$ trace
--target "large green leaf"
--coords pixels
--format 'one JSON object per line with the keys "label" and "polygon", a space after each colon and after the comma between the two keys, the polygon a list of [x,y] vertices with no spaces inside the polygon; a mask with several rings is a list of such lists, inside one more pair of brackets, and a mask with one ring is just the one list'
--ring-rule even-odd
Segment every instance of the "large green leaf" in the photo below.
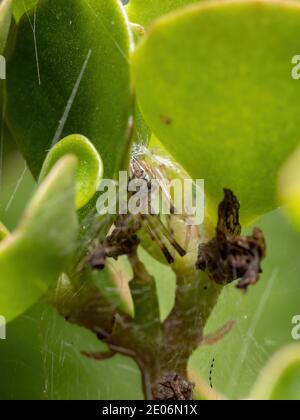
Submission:
{"label": "large green leaf", "polygon": [[23,312],[46,292],[49,284],[57,279],[74,250],[77,234],[77,219],[75,209],[75,188],[74,183],[76,160],[73,156],[67,156],[56,165],[46,179],[41,185],[28,208],[18,229],[12,234],[7,236],[0,244],[0,286],[1,290],[0,299],[0,313],[9,321]]}
{"label": "large green leaf", "polygon": [[130,0],[128,7],[128,13],[129,19],[133,22],[137,23],[146,27],[154,20],[160,16],[168,13],[179,8],[192,3],[199,2],[199,0],[147,0],[145,3],[145,0]]}
{"label": "large green leaf", "polygon": [[8,33],[11,20],[11,8],[12,0],[3,0],[0,4],[0,54],[4,51],[6,40]]}
{"label": "large green leaf", "polygon": [[193,6],[179,13],[175,13],[156,22],[138,46],[133,58],[133,66],[137,93],[142,112],[149,126],[162,142],[194,178],[205,179],[208,204],[214,211],[221,199],[224,187],[231,188],[239,198],[243,221],[249,221],[277,206],[276,183],[279,168],[288,155],[295,149],[300,140],[299,123],[299,106],[300,84],[291,77],[291,59],[300,48],[300,7],[298,2],[288,3],[249,0],[243,1],[207,3]]}
{"label": "large green leaf", "polygon": [[252,391],[249,399],[260,400],[300,400],[300,345],[291,345],[286,347],[275,355],[261,373],[259,378]]}
{"label": "large green leaf", "polygon": [[76,133],[84,135],[91,140],[103,158],[107,177],[112,176],[117,169],[128,145],[128,123],[132,108],[128,56],[131,46],[131,38],[123,8],[120,2],[116,0],[43,0],[38,3],[37,7],[22,18],[19,25],[15,52],[8,68],[8,105],[7,118],[11,129],[33,173],[37,177],[48,150],[60,139],[70,134]]}

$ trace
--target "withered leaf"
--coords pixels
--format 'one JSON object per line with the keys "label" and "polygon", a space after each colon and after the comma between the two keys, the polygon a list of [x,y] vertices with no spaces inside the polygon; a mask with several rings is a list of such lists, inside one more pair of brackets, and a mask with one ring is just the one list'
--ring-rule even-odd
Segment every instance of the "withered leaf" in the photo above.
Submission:
{"label": "withered leaf", "polygon": [[225,195],[224,199],[219,206],[218,219],[218,223],[216,231],[216,237],[207,243],[199,246],[196,268],[203,271],[207,270],[210,276],[216,283],[224,285],[230,283],[235,280],[240,279],[237,285],[238,288],[246,291],[249,285],[254,284],[258,281],[259,275],[262,271],[261,266],[261,262],[266,254],[266,243],[263,233],[260,229],[255,228],[251,236],[241,236],[241,226],[239,222],[239,211],[240,207],[237,198],[229,189],[224,190]]}
{"label": "withered leaf", "polygon": [[105,267],[105,261],[108,257],[116,259],[123,255],[130,255],[135,252],[140,242],[137,233],[141,226],[139,219],[129,214],[130,215],[121,215],[117,218],[113,232],[103,240],[93,253],[89,260],[91,267],[100,270]]}

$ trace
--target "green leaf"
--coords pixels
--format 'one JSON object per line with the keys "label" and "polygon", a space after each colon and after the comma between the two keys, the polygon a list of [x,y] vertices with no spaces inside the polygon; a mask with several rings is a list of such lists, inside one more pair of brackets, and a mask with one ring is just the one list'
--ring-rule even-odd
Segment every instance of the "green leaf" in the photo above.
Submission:
{"label": "green leaf", "polygon": [[3,0],[1,4],[0,5],[0,55],[4,50],[11,20],[11,8],[12,0]]}
{"label": "green leaf", "polygon": [[74,133],[79,133],[89,138],[101,155],[105,164],[105,177],[112,177],[119,168],[120,163],[128,148],[128,127],[133,104],[130,83],[128,56],[131,46],[131,37],[123,7],[118,0],[44,0],[33,10],[21,19],[18,31],[15,52],[7,71],[8,101],[7,120],[20,148],[34,175],[38,176],[47,152],[58,140]]}
{"label": "green leaf", "polygon": [[17,22],[19,22],[20,18],[27,12],[35,6],[38,2],[38,0],[13,0],[13,14],[16,21]]}
{"label": "green leaf", "polygon": [[146,5],[144,0],[130,0],[130,2],[127,9],[129,18],[132,22],[140,24],[146,27],[154,20],[162,15],[166,14],[172,11],[184,6],[192,3],[199,2],[199,0],[148,0]]}
{"label": "green leaf", "polygon": [[54,146],[49,152],[41,170],[40,179],[44,179],[56,163],[64,156],[70,154],[77,156],[78,163],[76,173],[76,208],[79,209],[89,202],[90,200],[95,194],[102,179],[103,171],[103,164],[100,156],[95,148],[86,137],[79,135],[70,135]]}
{"label": "green leaf", "polygon": [[300,48],[299,36],[300,26],[300,7],[298,2],[285,4],[279,2],[245,1],[207,3],[193,6],[157,21],[139,44],[133,58],[133,70],[139,103],[146,121],[152,131],[194,178],[205,179],[208,207],[214,214],[221,199],[224,187],[232,189],[240,200],[242,221],[247,222],[277,207],[277,178],[279,169],[284,161],[299,143],[299,119],[298,104],[300,92],[300,84],[291,77],[291,59]]}
{"label": "green leaf", "polygon": [[[116,356],[104,362],[96,361],[82,355],[82,351],[91,352],[107,350],[106,346],[100,342],[97,337],[85,329],[68,323],[57,312],[54,308],[44,302],[39,302],[22,315],[9,324],[7,328],[7,340],[0,341],[0,368],[1,372],[0,385],[1,400],[11,399],[32,400],[95,400],[120,398],[129,400],[142,399],[141,380],[138,368],[132,359],[121,356]],[[13,380],[6,380],[12,376],[13,371]]]}
{"label": "green leaf", "polygon": [[53,169],[47,178],[40,186],[29,206],[18,229],[12,234],[7,236],[0,244],[0,286],[1,290],[0,299],[0,312],[8,322],[23,312],[46,292],[51,282],[55,281],[63,270],[76,245],[77,227],[77,220],[74,202],[74,178],[76,161],[74,157],[68,156],[61,160]]}
{"label": "green leaf", "polygon": [[286,205],[286,209],[289,216],[292,222],[300,232],[300,148],[298,148],[287,160],[284,164],[280,172],[279,181],[279,195],[281,204]]}
{"label": "green leaf", "polygon": [[0,222],[0,243],[7,235],[8,237],[9,232],[5,226]]}
{"label": "green leaf", "polygon": [[275,354],[264,370],[262,372],[257,382],[254,386],[253,390],[249,398],[255,400],[300,400],[300,345],[289,345]]}

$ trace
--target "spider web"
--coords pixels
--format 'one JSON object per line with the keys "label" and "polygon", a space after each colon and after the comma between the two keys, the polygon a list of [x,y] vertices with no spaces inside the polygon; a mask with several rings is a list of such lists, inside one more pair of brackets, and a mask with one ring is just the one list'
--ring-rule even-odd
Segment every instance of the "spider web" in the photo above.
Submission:
{"label": "spider web", "polygon": [[[300,291],[298,276],[300,265],[298,252],[300,241],[279,210],[266,216],[256,224],[264,230],[268,243],[268,256],[264,264],[264,272],[258,285],[249,289],[248,295],[243,295],[232,285],[225,289],[213,313],[206,329],[206,333],[213,332],[230,319],[235,320],[235,327],[224,339],[212,346],[200,347],[193,356],[190,365],[192,370],[209,382],[212,359],[215,359],[211,380],[215,389],[232,398],[241,398],[247,395],[265,363],[274,352],[285,344],[291,343],[291,318],[299,312],[298,296]],[[19,318],[7,326],[7,341],[0,341],[0,368],[3,373],[0,383],[0,398],[77,399],[131,399],[142,398],[139,370],[133,361],[125,357],[117,356],[110,360],[99,362],[88,359],[81,355],[81,351],[93,351],[105,350],[105,346],[98,341],[91,333],[79,327],[67,324],[46,302],[40,302]],[[166,317],[173,304],[175,289],[175,279],[169,268],[155,261],[144,252],[143,258],[152,274],[156,277],[160,300],[162,318]],[[28,185],[21,185],[15,194],[11,210],[15,205],[24,206],[24,195],[31,196],[33,185],[29,181]],[[8,191],[1,198],[0,220],[11,222],[16,214],[4,211],[10,199]],[[4,160],[4,175],[6,180],[12,160]],[[21,173],[24,164],[20,157],[14,157]],[[18,180],[9,183],[11,194],[15,191]]]}

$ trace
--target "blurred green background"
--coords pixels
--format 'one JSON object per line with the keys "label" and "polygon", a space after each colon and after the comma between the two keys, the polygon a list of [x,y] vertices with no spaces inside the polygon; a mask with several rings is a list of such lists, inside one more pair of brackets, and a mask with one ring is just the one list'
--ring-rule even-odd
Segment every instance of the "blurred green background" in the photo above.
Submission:
{"label": "blurred green background", "polygon": [[[191,360],[191,367],[207,381],[213,357],[215,361],[212,377],[213,387],[227,396],[233,398],[242,398],[247,396],[260,371],[272,354],[286,344],[295,342],[291,339],[292,317],[300,312],[299,294],[300,290],[299,274],[300,270],[299,250],[300,246],[300,235],[295,232],[281,211],[277,210],[255,223],[264,230],[268,244],[268,255],[263,264],[264,272],[258,285],[250,288],[247,295],[242,295],[233,285],[225,289],[207,327],[206,333],[213,332],[229,320],[236,321],[234,329],[221,341],[213,346],[199,348]],[[44,301],[37,304],[26,313],[7,326],[7,340],[0,340],[0,399],[142,399],[139,370],[133,361],[124,357],[117,356],[108,361],[98,362],[90,360],[81,355],[80,351],[95,351],[105,348],[92,334],[79,327],[69,325]],[[2,163],[1,168],[0,218],[11,230],[15,227],[25,207],[35,188],[34,182],[22,158],[15,148],[9,135],[1,136]],[[148,265],[156,276],[158,286],[163,318],[170,310],[174,298],[175,284],[174,277],[167,267],[151,260]],[[143,259],[151,259],[145,255]]]}

